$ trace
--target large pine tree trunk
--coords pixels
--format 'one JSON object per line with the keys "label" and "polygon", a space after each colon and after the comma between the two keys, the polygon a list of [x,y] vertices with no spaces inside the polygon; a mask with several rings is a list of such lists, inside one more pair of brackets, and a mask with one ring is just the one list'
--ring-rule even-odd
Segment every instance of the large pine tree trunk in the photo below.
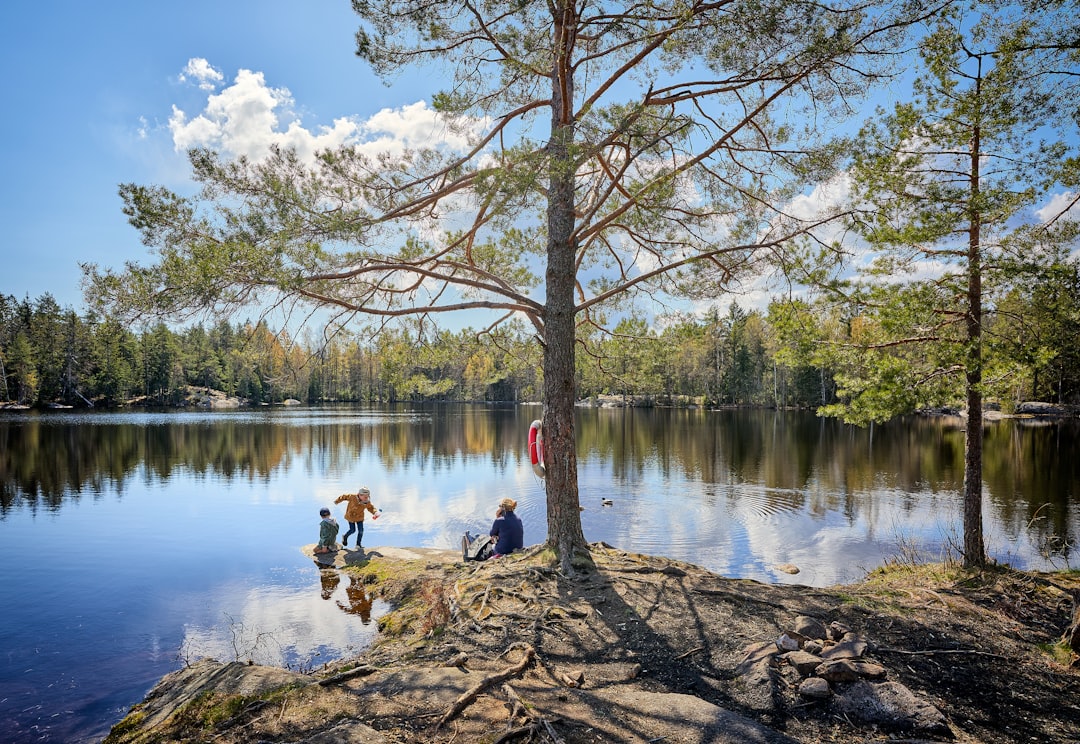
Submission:
{"label": "large pine tree trunk", "polygon": [[571,572],[574,549],[587,547],[581,526],[579,508],[574,417],[576,400],[575,381],[575,320],[574,303],[576,244],[574,240],[574,189],[575,173],[570,146],[574,139],[573,102],[573,74],[570,66],[576,25],[573,3],[564,1],[561,15],[556,15],[554,27],[556,53],[552,73],[552,132],[548,147],[551,174],[549,183],[547,216],[548,230],[546,284],[544,371],[545,410],[543,424],[545,447],[548,542],[557,552],[564,572]]}

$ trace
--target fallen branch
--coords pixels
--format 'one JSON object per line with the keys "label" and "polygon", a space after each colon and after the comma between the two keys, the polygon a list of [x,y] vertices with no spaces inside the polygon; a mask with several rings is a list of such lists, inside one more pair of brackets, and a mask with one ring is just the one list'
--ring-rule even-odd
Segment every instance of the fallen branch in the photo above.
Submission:
{"label": "fallen branch", "polygon": [[493,744],[504,744],[514,739],[527,736],[531,737],[534,734],[539,733],[539,724],[531,723],[524,726],[508,730],[494,740]]}
{"label": "fallen branch", "polygon": [[531,646],[526,648],[524,656],[519,663],[501,672],[487,676],[457,699],[444,714],[435,727],[436,732],[458,715],[485,690],[493,685],[502,683],[520,674],[529,664],[535,656],[535,650]]}
{"label": "fallen branch", "polygon": [[317,685],[326,687],[353,678],[370,675],[379,670],[376,667],[364,665],[322,680],[317,681]]}
{"label": "fallen branch", "polygon": [[493,744],[503,744],[517,738],[536,735],[536,736],[542,738],[545,733],[553,744],[566,744],[564,740],[554,731],[551,722],[543,718],[538,721],[516,728],[509,730],[493,741]]}
{"label": "fallen branch", "polygon": [[978,650],[950,649],[908,650],[884,647],[880,647],[873,649],[877,652],[893,653],[897,654],[927,656],[955,654],[974,655],[978,655],[1008,661],[1008,657]]}
{"label": "fallen branch", "polygon": [[683,659],[700,651],[706,650],[704,646],[700,646],[695,648],[681,654],[675,657],[674,656],[675,660],[679,660]]}
{"label": "fallen branch", "polygon": [[583,670],[579,670],[574,673],[569,674],[565,673],[559,673],[558,678],[565,686],[573,688],[581,687],[585,681],[585,675]]}
{"label": "fallen branch", "polygon": [[510,724],[518,715],[522,715],[531,721],[535,722],[535,718],[524,704],[524,702],[517,693],[508,683],[504,683],[502,688],[508,699],[512,703],[512,707],[510,715]]}
{"label": "fallen branch", "polygon": [[550,722],[546,719],[540,719],[543,725],[554,743],[555,744],[565,744],[564,740],[556,734]]}

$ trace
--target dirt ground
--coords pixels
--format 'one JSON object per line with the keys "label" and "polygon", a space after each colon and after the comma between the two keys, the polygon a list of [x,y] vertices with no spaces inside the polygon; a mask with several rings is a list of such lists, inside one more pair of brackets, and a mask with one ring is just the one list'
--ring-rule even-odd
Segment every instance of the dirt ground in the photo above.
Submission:
{"label": "dirt ground", "polygon": [[[942,565],[892,565],[874,572],[859,584],[822,589],[727,579],[690,564],[623,552],[598,543],[570,576],[561,575],[551,554],[539,548],[477,565],[433,554],[356,553],[335,570],[357,572],[371,592],[396,608],[381,619],[379,641],[358,657],[307,676],[239,664],[201,663],[168,676],[105,742],[382,742],[657,742],[953,742],[991,744],[1080,742],[1080,665],[1062,637],[1072,622],[1080,593],[1080,573],[1032,574],[997,567],[977,574]],[[776,653],[776,641],[802,617],[844,626],[866,646],[862,658],[878,683],[905,694],[938,717],[926,726],[844,705],[860,682],[836,681],[826,698],[809,698],[799,693],[800,673]],[[770,654],[765,675],[748,673],[747,651]]]}

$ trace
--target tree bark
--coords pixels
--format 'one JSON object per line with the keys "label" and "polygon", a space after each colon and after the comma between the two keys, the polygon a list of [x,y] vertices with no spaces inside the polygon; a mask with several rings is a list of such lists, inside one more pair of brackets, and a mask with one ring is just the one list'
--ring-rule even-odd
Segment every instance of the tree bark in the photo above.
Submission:
{"label": "tree bark", "polygon": [[574,3],[564,0],[555,11],[553,47],[555,51],[552,73],[552,121],[548,152],[550,176],[547,198],[547,251],[544,350],[544,404],[543,429],[545,449],[548,543],[557,552],[563,572],[571,573],[574,549],[587,547],[581,526],[578,492],[575,424],[575,313],[574,298],[576,255],[574,196],[575,170],[571,145],[575,134],[573,107],[573,74],[571,63],[576,23]]}
{"label": "tree bark", "polygon": [[[979,126],[976,121],[971,142],[969,243],[967,260],[968,290],[966,383],[968,417],[965,440],[965,459],[963,507],[963,565],[969,568],[982,568],[986,562],[982,522],[982,477],[983,421],[981,334],[982,311],[981,270],[981,216],[979,208],[981,143]],[[979,101],[979,81],[976,85],[976,100]]]}
{"label": "tree bark", "polygon": [[1071,622],[1069,627],[1062,636],[1062,640],[1073,652],[1080,653],[1080,593],[1074,593],[1073,598],[1074,609]]}

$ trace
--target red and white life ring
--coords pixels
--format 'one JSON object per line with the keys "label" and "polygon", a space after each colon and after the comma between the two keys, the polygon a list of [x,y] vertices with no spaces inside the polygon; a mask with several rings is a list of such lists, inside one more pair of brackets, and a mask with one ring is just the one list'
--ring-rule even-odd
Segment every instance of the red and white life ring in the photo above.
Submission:
{"label": "red and white life ring", "polygon": [[542,422],[539,420],[534,420],[530,425],[528,439],[528,447],[530,460],[534,471],[539,478],[544,478],[546,474],[544,458],[544,449],[542,427]]}

